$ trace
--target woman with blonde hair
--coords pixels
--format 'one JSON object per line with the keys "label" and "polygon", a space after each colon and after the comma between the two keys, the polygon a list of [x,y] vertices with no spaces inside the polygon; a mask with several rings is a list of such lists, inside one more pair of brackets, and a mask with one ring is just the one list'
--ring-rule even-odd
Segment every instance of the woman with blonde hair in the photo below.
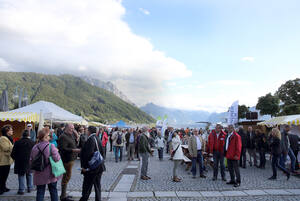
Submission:
{"label": "woman with blonde hair", "polygon": [[277,176],[277,167],[283,171],[286,175],[287,177],[287,181],[290,177],[290,174],[287,169],[286,169],[279,164],[279,160],[281,153],[281,142],[280,144],[281,138],[281,134],[278,128],[273,128],[271,132],[271,141],[270,145],[272,156],[272,167],[273,173],[272,177],[269,178],[269,180],[276,180]]}

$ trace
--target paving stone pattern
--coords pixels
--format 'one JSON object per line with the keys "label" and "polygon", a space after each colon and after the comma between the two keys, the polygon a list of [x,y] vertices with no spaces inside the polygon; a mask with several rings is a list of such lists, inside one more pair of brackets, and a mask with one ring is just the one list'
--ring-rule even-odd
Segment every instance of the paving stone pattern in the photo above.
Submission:
{"label": "paving stone pattern", "polygon": [[[291,189],[300,188],[300,182],[299,178],[292,176],[289,181],[286,180],[286,176],[280,171],[278,169],[278,180],[272,181],[267,179],[272,175],[271,165],[270,167],[270,161],[267,161],[266,169],[262,170],[255,167],[249,167],[249,166],[245,169],[240,168],[242,181],[240,187],[236,189],[231,185],[226,185],[226,182],[221,181],[220,174],[217,181],[212,181],[212,169],[208,166],[207,178],[204,179],[199,177],[199,173],[197,173],[197,178],[193,179],[190,171],[185,171],[185,165],[180,165],[177,172],[178,176],[182,178],[182,182],[177,183],[172,181],[173,162],[168,159],[168,155],[166,155],[163,161],[159,161],[156,156],[150,157],[149,166],[149,176],[153,179],[149,180],[138,180],[136,186],[135,191],[221,191],[226,190],[230,191],[234,190],[277,189]],[[230,172],[226,171],[226,177],[229,181],[229,173]]]}

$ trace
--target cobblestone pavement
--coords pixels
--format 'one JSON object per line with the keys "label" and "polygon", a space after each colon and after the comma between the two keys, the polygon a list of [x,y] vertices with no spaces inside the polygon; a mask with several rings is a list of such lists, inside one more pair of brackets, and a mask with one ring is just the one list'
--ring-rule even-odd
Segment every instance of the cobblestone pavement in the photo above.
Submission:
{"label": "cobblestone pavement", "polygon": [[[110,187],[114,183],[121,171],[125,168],[128,163],[127,158],[123,158],[126,159],[121,162],[117,163],[114,162],[114,158],[112,152],[107,152],[107,158],[105,163],[106,167],[106,172],[104,172],[101,180],[102,190],[103,191],[109,191]],[[83,176],[80,173],[80,160],[76,160],[75,164],[72,170],[72,176],[68,186],[68,191],[81,191],[82,187],[83,180]],[[13,173],[13,169],[11,169],[7,184],[8,188],[18,191],[18,182],[17,175]],[[60,190],[61,180],[58,183],[58,190]]]}
{"label": "cobblestone pavement", "polygon": [[[180,165],[177,172],[178,176],[182,178],[182,182],[175,183],[171,180],[173,167],[173,162],[169,160],[169,156],[165,154],[165,157],[163,161],[158,160],[157,156],[150,157],[148,174],[153,179],[149,180],[142,180],[138,179],[135,189],[135,191],[210,191],[237,190],[260,189],[276,189],[289,188],[291,189],[296,188],[300,188],[300,179],[293,176],[292,175],[288,182],[282,172],[278,170],[278,179],[274,181],[267,180],[272,175],[272,171],[270,165],[270,161],[267,161],[266,169],[262,170],[255,167],[249,167],[249,166],[245,169],[240,168],[242,181],[240,187],[236,189],[232,185],[228,185],[220,179],[220,174],[217,181],[212,181],[212,168],[208,167],[208,172],[204,174],[208,177],[204,179],[199,177],[199,172],[196,179],[193,179],[189,171],[185,171],[185,165]],[[226,177],[229,181],[229,173],[230,172],[226,171]]]}
{"label": "cobblestone pavement", "polygon": [[149,198],[143,199],[145,198],[132,199],[128,199],[128,201],[221,201],[219,200],[226,201],[238,201],[236,200],[243,201],[299,201],[299,197],[293,196],[250,196],[246,197],[226,197],[218,198],[220,197],[214,198]]}

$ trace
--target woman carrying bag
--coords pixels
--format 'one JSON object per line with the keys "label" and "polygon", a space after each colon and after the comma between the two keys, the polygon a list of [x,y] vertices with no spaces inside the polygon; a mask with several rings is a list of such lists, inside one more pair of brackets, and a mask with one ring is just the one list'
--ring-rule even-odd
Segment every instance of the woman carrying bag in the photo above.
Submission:
{"label": "woman carrying bag", "polygon": [[[58,201],[57,182],[63,176],[55,177],[52,172],[52,168],[50,162],[50,156],[55,162],[59,162],[61,159],[57,149],[54,144],[50,144],[49,142],[50,138],[50,133],[45,129],[42,130],[38,132],[38,144],[35,145],[32,150],[30,158],[31,168],[33,168],[35,161],[37,161],[38,155],[39,157],[40,152],[42,153],[45,160],[44,169],[43,167],[40,171],[34,170],[33,183],[37,186],[37,190],[36,201],[43,201],[46,187],[47,184],[50,193],[51,201]],[[51,149],[51,154],[50,152]]]}
{"label": "woman carrying bag", "polygon": [[180,182],[181,180],[181,179],[177,177],[177,168],[184,157],[183,152],[181,146],[181,141],[179,136],[178,135],[177,131],[176,130],[173,134],[172,139],[172,146],[174,149],[174,150],[171,155],[171,156],[173,159],[174,164],[173,169],[173,181],[176,182]]}

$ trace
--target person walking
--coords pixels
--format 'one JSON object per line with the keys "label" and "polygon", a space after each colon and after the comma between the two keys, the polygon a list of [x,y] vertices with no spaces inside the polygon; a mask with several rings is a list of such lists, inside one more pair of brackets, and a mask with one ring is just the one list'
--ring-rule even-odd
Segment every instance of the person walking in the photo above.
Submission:
{"label": "person walking", "polygon": [[[60,160],[60,156],[57,149],[54,145],[49,143],[50,137],[49,138],[49,133],[44,130],[46,129],[42,129],[42,130],[38,132],[38,144],[34,145],[31,152],[30,159],[30,163],[31,165],[33,161],[39,153],[39,152],[43,152],[42,153],[45,158],[46,165],[43,171],[33,171],[33,183],[37,186],[36,201],[43,201],[45,193],[46,187],[47,184],[50,193],[51,201],[58,201],[57,182],[62,177],[55,177],[52,173],[49,157],[51,156],[56,163]],[[51,152],[50,154],[50,150],[49,146],[51,146]]]}
{"label": "person walking", "polygon": [[157,134],[156,142],[158,151],[158,156],[160,161],[164,160],[163,159],[163,152],[165,144],[164,138],[161,136],[161,131],[158,131]]}
{"label": "person walking", "polygon": [[128,144],[127,150],[128,160],[133,160],[134,156],[135,147],[136,141],[136,137],[135,133],[132,128],[127,132],[126,136],[125,134],[126,144]]}
{"label": "person walking", "polygon": [[75,138],[73,135],[74,128],[74,124],[68,123],[65,127],[64,132],[59,138],[58,143],[58,147],[66,172],[63,176],[61,184],[61,195],[60,197],[61,201],[72,201],[71,197],[66,194],[67,190],[67,186],[71,178],[72,174],[72,169],[74,165],[74,162],[77,157],[78,153],[80,153],[80,149],[77,148],[77,146]]}
{"label": "person walking", "polygon": [[82,190],[82,196],[79,201],[86,201],[88,200],[92,190],[93,185],[94,186],[95,192],[95,201],[100,201],[101,199],[101,180],[102,174],[105,169],[104,161],[95,169],[94,170],[90,170],[89,162],[92,158],[95,152],[98,150],[103,157],[104,152],[102,147],[102,143],[99,138],[96,135],[97,128],[93,126],[89,126],[88,129],[88,138],[83,148],[82,148],[80,161],[81,163],[82,173],[84,177],[83,181]]}
{"label": "person walking", "polygon": [[102,155],[105,160],[106,158],[106,154],[107,150],[106,147],[108,140],[108,136],[106,132],[103,128],[100,128],[98,134],[98,136],[102,144],[103,154],[104,155]]}
{"label": "person walking", "polygon": [[142,159],[141,174],[141,179],[143,180],[147,180],[151,179],[148,175],[147,177],[148,166],[149,154],[152,155],[151,148],[150,150],[150,145],[148,140],[149,136],[148,128],[147,127],[143,127],[142,130],[142,134],[140,135],[139,144],[139,155],[140,155]]}
{"label": "person walking", "polygon": [[277,178],[277,167],[285,173],[287,177],[287,181],[290,177],[290,174],[286,168],[279,163],[279,159],[282,152],[281,147],[281,136],[282,136],[278,128],[273,128],[271,134],[270,146],[272,155],[272,167],[273,175],[268,179],[271,180],[276,180]]}
{"label": "person walking", "polygon": [[117,163],[119,160],[121,163],[122,159],[123,153],[123,148],[126,140],[125,138],[125,134],[118,129],[116,129],[116,130],[112,135],[113,144],[114,148],[115,156],[115,162]]}
{"label": "person walking", "polygon": [[289,138],[288,136],[290,131],[290,127],[289,125],[285,125],[284,128],[284,130],[281,137],[282,153],[280,158],[280,162],[279,162],[282,167],[285,167],[285,163],[287,159],[287,154],[290,157],[291,161],[291,169],[290,167],[291,172],[295,173],[295,170],[296,158],[291,148]]}
{"label": "person walking", "polygon": [[180,182],[181,180],[177,175],[177,169],[180,163],[183,159],[184,157],[181,145],[181,141],[179,136],[177,132],[175,131],[173,134],[172,143],[172,147],[174,147],[173,154],[172,152],[173,158],[173,164],[174,162],[173,171],[173,181],[176,182]]}
{"label": "person walking", "polygon": [[298,170],[299,168],[298,156],[299,148],[299,143],[300,139],[298,135],[294,134],[290,134],[288,135],[290,143],[290,147],[292,150],[296,159],[295,166],[295,170]]}
{"label": "person walking", "polygon": [[213,179],[214,181],[217,180],[219,166],[220,164],[221,176],[223,181],[226,181],[225,173],[224,154],[224,148],[226,133],[221,129],[221,125],[217,124],[216,127],[216,129],[211,132],[208,138],[208,150],[210,154],[213,154],[214,169],[213,172]]}
{"label": "person walking", "polygon": [[196,173],[197,171],[196,166],[197,161],[199,165],[200,178],[206,178],[205,174],[204,176],[203,163],[203,159],[202,150],[205,150],[205,145],[204,141],[197,131],[197,129],[193,129],[192,133],[194,134],[189,138],[188,147],[189,152],[192,158],[192,169],[191,169],[193,176],[193,178],[196,178]]}
{"label": "person walking", "polygon": [[241,138],[235,131],[233,125],[229,125],[228,128],[228,135],[226,136],[224,150],[225,155],[227,159],[228,171],[229,169],[230,177],[230,181],[226,183],[229,184],[233,184],[235,188],[236,187],[239,187],[241,182],[241,178],[240,173],[238,162],[240,158],[242,146]]}
{"label": "person walking", "polygon": [[[251,126],[248,127],[247,136],[247,146],[249,157],[249,165],[252,166],[252,164],[257,167],[256,149],[256,135]],[[252,161],[252,157],[253,159],[253,164]]]}
{"label": "person walking", "polygon": [[[25,182],[27,185],[27,192],[30,193],[33,189],[33,181],[32,174],[31,172],[29,162],[30,164],[30,157],[32,149],[35,144],[30,138],[30,134],[28,130],[24,130],[21,139],[15,142],[11,155],[11,156],[15,162],[14,169],[14,173],[18,175],[19,186],[17,194],[22,195],[25,193]],[[26,183],[25,181],[26,178]]]}
{"label": "person walking", "polygon": [[11,191],[6,186],[7,179],[9,174],[11,164],[13,163],[13,159],[11,157],[11,153],[13,149],[13,139],[12,137],[13,133],[13,129],[11,125],[6,125],[2,127],[1,131],[2,135],[0,138],[0,195],[1,195],[5,192]]}

